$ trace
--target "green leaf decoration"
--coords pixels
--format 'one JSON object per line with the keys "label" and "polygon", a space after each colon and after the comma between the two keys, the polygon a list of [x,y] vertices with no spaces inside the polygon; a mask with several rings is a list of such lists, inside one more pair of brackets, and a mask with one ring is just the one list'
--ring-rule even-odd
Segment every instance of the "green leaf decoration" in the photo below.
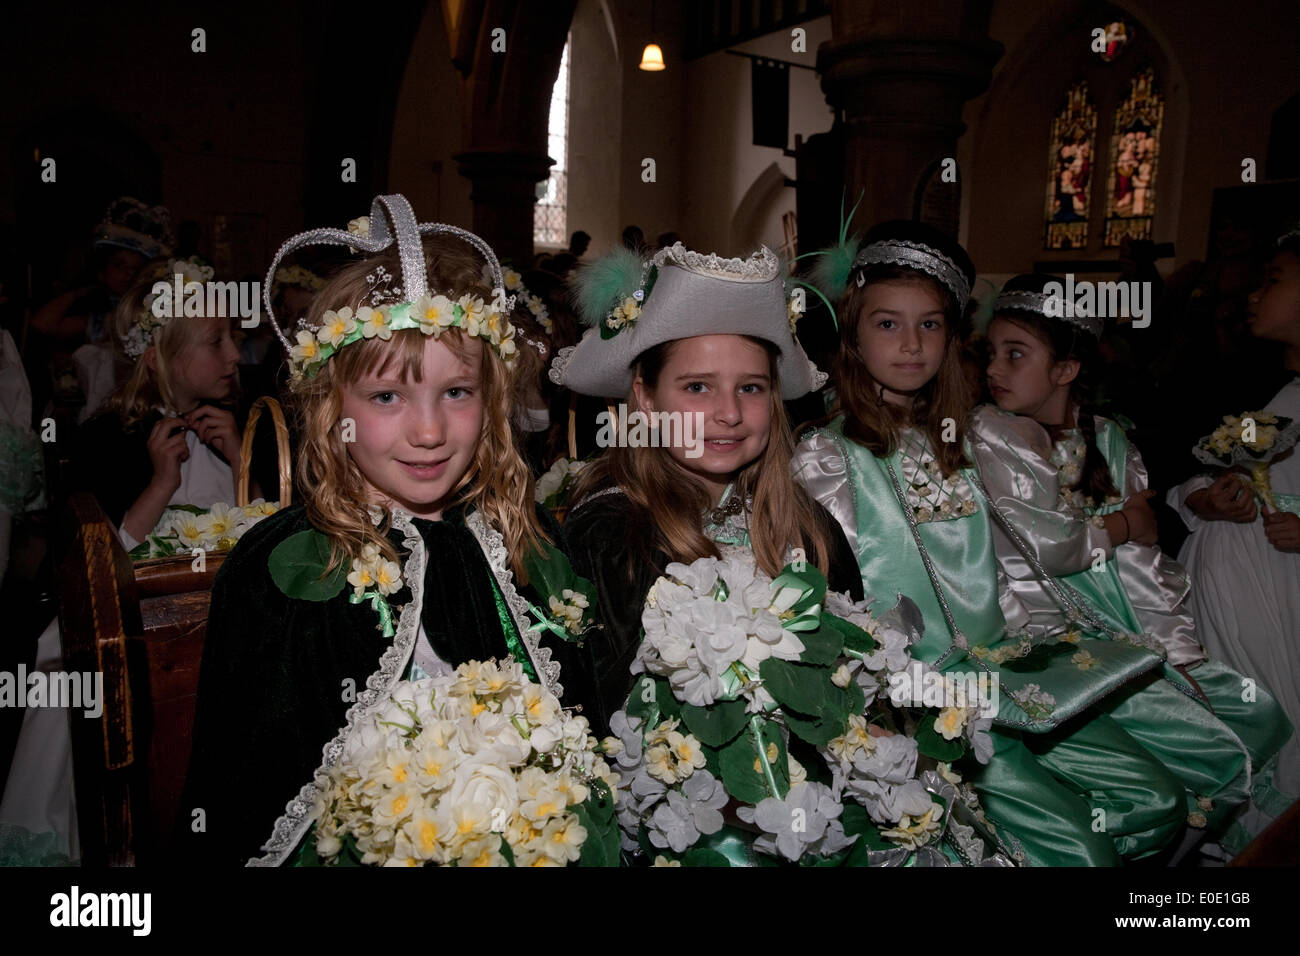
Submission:
{"label": "green leaf decoration", "polygon": [[131,560],[136,561],[144,560],[150,558],[151,541],[147,540],[139,544],[128,552],[128,556]]}
{"label": "green leaf decoration", "polygon": [[823,626],[819,630],[798,632],[797,637],[805,644],[805,650],[799,659],[805,663],[821,665],[833,665],[842,655],[842,650],[845,645],[839,632],[832,627]]}
{"label": "green leaf decoration", "polygon": [[746,702],[742,699],[728,701],[718,701],[707,707],[699,707],[685,703],[680,710],[685,727],[703,743],[715,747],[720,747],[735,737],[748,723],[749,716],[746,712]]}
{"label": "green leaf decoration", "polygon": [[731,863],[724,855],[713,850],[704,848],[695,848],[687,851],[681,858],[683,867],[731,868]]}
{"label": "green leaf decoration", "polygon": [[833,715],[819,715],[811,717],[804,717],[788,712],[784,715],[790,731],[799,738],[815,746],[825,746],[836,737],[842,736],[847,726],[847,718],[839,718]]}
{"label": "green leaf decoration", "polygon": [[507,860],[508,866],[512,867],[516,867],[515,857],[507,839],[503,834],[500,838],[500,851],[503,857]]}
{"label": "green leaf decoration", "polygon": [[940,761],[950,762],[962,757],[966,750],[964,738],[960,737],[948,741],[935,730],[937,715],[927,714],[919,723],[915,737],[919,752]]}
{"label": "green leaf decoration", "polygon": [[822,616],[822,630],[833,630],[839,637],[844,647],[864,654],[874,652],[878,647],[877,641],[865,630],[841,618],[824,612]]}
{"label": "green leaf decoration", "polygon": [[625,708],[628,717],[641,719],[646,725],[646,730],[651,725],[658,722],[657,717],[660,711],[657,701],[658,692],[656,687],[657,681],[649,675],[643,674],[636,680],[629,694]]}
{"label": "green leaf decoration", "polygon": [[278,588],[288,597],[311,601],[326,601],[340,593],[347,584],[348,567],[340,563],[329,575],[321,577],[329,563],[331,547],[327,537],[314,529],[308,529],[289,536],[273,550],[268,561],[270,573]]}
{"label": "green leaf decoration", "polygon": [[769,658],[760,664],[760,675],[768,692],[784,707],[803,715],[816,716],[826,712],[832,700],[831,692],[834,687],[830,680],[831,670],[827,667],[789,662],[774,658]]}
{"label": "green leaf decoration", "polygon": [[198,515],[206,514],[211,509],[191,504],[177,504],[175,505],[168,505],[168,510],[183,511],[191,514]]}
{"label": "green leaf decoration", "polygon": [[[549,596],[561,599],[565,589],[584,594],[589,605],[583,616],[583,622],[593,621],[597,602],[597,590],[592,582],[576,574],[565,554],[553,546],[543,542],[541,554],[531,548],[527,553],[525,563],[531,588],[540,599],[538,607],[549,612]],[[577,640],[577,636],[571,635],[565,639]]]}
{"label": "green leaf decoration", "polygon": [[[753,805],[772,795],[751,733],[748,729],[719,751],[719,765],[724,788],[733,798]],[[784,740],[779,728],[772,720],[761,720],[759,734],[765,752],[770,744],[776,744],[777,759],[770,762],[777,785],[778,796],[783,797],[789,792],[789,765]]]}
{"label": "green leaf decoration", "polygon": [[587,838],[582,847],[579,862],[579,866],[617,867],[620,862],[620,841],[619,830],[614,812],[614,799],[607,789],[601,786],[593,786],[591,794],[585,802],[569,809],[578,817],[580,823],[587,831]]}
{"label": "green leaf decoration", "polygon": [[[896,847],[881,836],[879,828],[870,818],[865,808],[853,800],[846,798],[840,818],[846,834],[860,836],[851,855],[845,865],[866,865],[866,851],[891,849]],[[853,862],[860,855],[861,863]]]}

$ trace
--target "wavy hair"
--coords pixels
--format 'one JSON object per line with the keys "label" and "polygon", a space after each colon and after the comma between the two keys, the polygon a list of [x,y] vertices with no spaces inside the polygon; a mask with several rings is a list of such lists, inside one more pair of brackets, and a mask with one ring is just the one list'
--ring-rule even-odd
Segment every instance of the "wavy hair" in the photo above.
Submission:
{"label": "wavy hair", "polygon": [[[403,380],[422,381],[422,359],[427,336],[418,329],[395,331],[390,340],[364,339],[344,348],[326,362],[314,377],[292,381],[289,396],[301,440],[295,478],[311,523],[332,541],[330,569],[360,556],[366,545],[374,545],[391,561],[399,556],[386,536],[391,519],[386,518],[377,526],[369,519],[370,489],[343,441],[340,425],[344,389],[372,372],[382,374],[397,365]],[[466,365],[478,365],[483,390],[484,422],[471,465],[453,491],[455,503],[479,510],[504,539],[511,568],[521,583],[528,583],[524,563],[528,549],[539,549],[547,538],[533,506],[533,476],[520,455],[511,422],[517,376],[490,347],[451,328],[439,337]],[[452,237],[428,236],[423,241],[429,285],[451,299],[470,293],[488,299],[492,294],[482,278],[482,260]],[[366,278],[381,264],[392,276],[402,275],[396,247],[343,266],[314,298],[306,320],[312,328],[322,323],[324,311],[364,305],[371,290]]]}
{"label": "wavy hair", "polygon": [[[949,476],[970,464],[963,451],[965,424],[974,400],[961,361],[965,317],[955,297],[943,284],[912,269],[881,263],[862,269],[863,284],[851,283],[837,310],[840,317],[840,346],[832,366],[838,401],[831,414],[845,414],[844,434],[882,458],[892,456],[898,448],[901,428],[910,425],[926,433],[944,475]],[[917,394],[910,413],[878,400],[882,387],[867,369],[858,349],[858,329],[863,316],[868,287],[877,282],[906,282],[922,285],[940,297],[945,318],[945,351],[937,373]],[[957,425],[956,441],[943,441],[944,421],[951,418]]]}
{"label": "wavy hair", "polygon": [[125,428],[129,428],[150,415],[160,405],[176,411],[174,376],[174,364],[187,347],[200,340],[213,321],[231,321],[214,318],[176,317],[155,332],[151,344],[155,351],[154,368],[150,367],[144,356],[134,359],[126,355],[123,344],[134,323],[145,310],[144,301],[157,281],[172,281],[164,271],[169,260],[162,258],[148,263],[115,308],[112,318],[114,354],[119,366],[128,369],[119,384],[104,401],[102,412],[117,414]]}
{"label": "wavy hair", "polygon": [[[663,448],[612,448],[582,473],[572,496],[576,502],[605,487],[619,487],[636,506],[634,524],[623,531],[647,563],[654,563],[650,556],[655,548],[668,555],[670,560],[688,563],[702,557],[721,557],[717,545],[704,534],[702,516],[711,507],[708,495]],[[745,339],[764,348],[769,358],[771,421],[768,443],[762,454],[738,472],[735,493],[754,500],[748,531],[757,565],[774,578],[784,566],[786,548],[801,544],[811,561],[825,574],[829,564],[828,532],[807,492],[795,482],[790,470],[795,444],[783,403],[777,372],[777,348],[763,340],[743,335]],[[679,339],[654,347],[639,356],[634,369],[645,384],[653,388]]]}

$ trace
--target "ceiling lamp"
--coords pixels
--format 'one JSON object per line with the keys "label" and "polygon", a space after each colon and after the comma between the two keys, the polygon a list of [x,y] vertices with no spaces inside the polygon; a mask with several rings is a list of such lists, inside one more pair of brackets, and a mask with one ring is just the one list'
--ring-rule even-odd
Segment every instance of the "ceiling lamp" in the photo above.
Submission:
{"label": "ceiling lamp", "polygon": [[656,43],[648,43],[644,49],[642,59],[639,65],[640,69],[646,71],[662,71],[666,69],[661,48]]}

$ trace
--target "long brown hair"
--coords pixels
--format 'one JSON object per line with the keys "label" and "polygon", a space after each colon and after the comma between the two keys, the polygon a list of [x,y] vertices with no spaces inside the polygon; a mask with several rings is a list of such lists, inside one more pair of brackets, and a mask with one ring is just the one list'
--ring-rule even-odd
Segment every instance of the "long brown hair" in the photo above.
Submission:
{"label": "long brown hair", "polygon": [[[647,557],[654,548],[668,555],[669,560],[687,563],[703,557],[721,557],[717,545],[704,534],[702,517],[712,504],[705,489],[688,475],[664,448],[611,448],[583,472],[572,496],[576,501],[607,487],[619,487],[635,506],[637,526],[626,529],[627,539]],[[828,532],[810,496],[794,480],[790,472],[795,443],[781,397],[777,366],[777,348],[766,341],[744,335],[745,339],[764,348],[769,358],[771,420],[768,444],[762,454],[739,471],[734,492],[743,500],[753,496],[753,508],[749,521],[750,540],[758,567],[772,577],[784,567],[787,547],[803,546],[809,560],[825,574],[829,564]],[[646,350],[636,361],[636,373],[646,385],[654,389],[678,339]]]}
{"label": "long brown hair", "polygon": [[[865,446],[879,458],[890,457],[898,448],[901,428],[910,425],[926,433],[944,475],[949,476],[970,464],[963,451],[964,426],[974,401],[961,363],[964,317],[953,294],[940,283],[911,269],[884,264],[867,267],[862,273],[865,280],[861,285],[852,282],[837,311],[840,317],[840,346],[832,366],[838,400],[831,416],[843,412],[845,436]],[[858,329],[865,312],[865,301],[869,285],[879,282],[908,282],[922,285],[940,297],[945,318],[945,351],[937,373],[916,395],[910,414],[879,400],[882,387],[868,370],[858,350]],[[950,418],[956,425],[955,441],[943,441],[944,423]]]}
{"label": "long brown hair", "polygon": [[[339,427],[344,388],[374,371],[382,372],[399,362],[401,377],[421,381],[421,363],[427,338],[419,329],[395,331],[388,342],[377,337],[352,343],[330,358],[313,378],[302,378],[291,384],[292,405],[301,439],[295,478],[312,524],[332,540],[331,568],[361,555],[366,544],[373,544],[390,560],[397,560],[396,550],[384,534],[389,522],[376,529],[369,517],[367,483],[349,454]],[[457,502],[478,509],[503,537],[513,572],[527,584],[524,562],[528,550],[548,540],[533,507],[533,476],[518,452],[511,422],[515,386],[514,372],[483,340],[467,338],[459,329],[447,329],[439,338],[465,363],[479,366],[484,398],[484,423],[472,464],[455,490]],[[471,293],[489,300],[491,292],[481,278],[482,261],[453,238],[432,235],[423,239],[429,285],[452,299]],[[314,298],[307,319],[308,326],[320,326],[325,310],[358,309],[371,289],[365,277],[381,264],[393,275],[402,275],[396,247],[344,266]]]}

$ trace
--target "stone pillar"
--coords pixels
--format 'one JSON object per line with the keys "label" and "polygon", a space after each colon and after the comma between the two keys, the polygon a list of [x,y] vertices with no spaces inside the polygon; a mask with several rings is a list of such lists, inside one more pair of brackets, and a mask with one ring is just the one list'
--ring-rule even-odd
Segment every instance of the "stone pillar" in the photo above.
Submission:
{"label": "stone pillar", "polygon": [[[818,49],[818,66],[827,100],[843,119],[844,181],[850,208],[861,192],[864,196],[855,222],[863,225],[894,218],[914,218],[926,182],[941,159],[957,156],[956,142],[966,128],[960,119],[964,102],[987,90],[993,68],[1004,48],[987,37],[989,0],[938,0],[902,5],[886,0],[834,0],[832,7],[832,39]],[[956,234],[958,225],[955,221],[934,224]]]}
{"label": "stone pillar", "polygon": [[466,148],[454,156],[461,174],[472,182],[473,230],[487,240],[503,259],[509,259],[522,268],[530,264],[533,251],[533,212],[536,183],[547,178],[553,161],[547,154],[547,125],[551,94],[577,0],[540,3],[517,0],[489,0],[461,7],[466,19],[456,25],[452,42],[455,50],[474,50],[465,75],[462,141]]}

